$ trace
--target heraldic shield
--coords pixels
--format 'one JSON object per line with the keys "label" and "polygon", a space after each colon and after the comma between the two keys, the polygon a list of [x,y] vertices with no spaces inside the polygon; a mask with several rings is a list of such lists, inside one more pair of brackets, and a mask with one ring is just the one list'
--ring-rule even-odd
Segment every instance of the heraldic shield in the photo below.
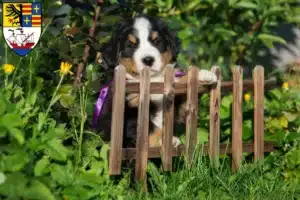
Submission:
{"label": "heraldic shield", "polygon": [[17,54],[21,56],[25,56],[35,47],[39,40],[41,34],[42,14],[42,6],[40,2],[36,3],[16,3],[18,2],[9,3],[3,2],[3,7],[2,11],[3,15],[3,31],[4,37],[8,46]]}

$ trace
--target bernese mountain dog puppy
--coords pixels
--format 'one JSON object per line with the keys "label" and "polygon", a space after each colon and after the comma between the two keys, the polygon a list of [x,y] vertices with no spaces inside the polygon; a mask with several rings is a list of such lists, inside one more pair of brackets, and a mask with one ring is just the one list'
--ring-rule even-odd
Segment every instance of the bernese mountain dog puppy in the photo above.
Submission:
{"label": "bernese mountain dog puppy", "polygon": [[[164,82],[164,74],[166,66],[176,67],[176,59],[180,49],[180,42],[174,33],[171,32],[166,23],[158,19],[149,16],[141,15],[130,19],[119,22],[116,27],[109,42],[102,47],[103,63],[107,68],[112,69],[121,64],[126,67],[126,77],[128,82],[140,82],[139,74],[144,67],[150,67],[151,82]],[[160,147],[162,142],[163,110],[163,94],[151,94],[150,99],[149,143],[149,147]],[[124,117],[124,141],[123,145],[127,147],[134,146],[137,128],[138,107],[139,101],[139,94],[126,94],[125,110]],[[110,91],[98,122],[98,126],[99,130],[104,132],[105,139],[109,140],[111,131],[112,95]],[[186,95],[176,95],[174,104],[175,114],[175,123],[185,123],[185,108]],[[206,70],[199,70],[198,80],[211,84],[216,83],[217,79],[216,75],[210,71]],[[187,82],[187,74],[179,78],[175,78],[175,82]],[[180,143],[180,139],[174,135],[172,143],[176,148]]]}

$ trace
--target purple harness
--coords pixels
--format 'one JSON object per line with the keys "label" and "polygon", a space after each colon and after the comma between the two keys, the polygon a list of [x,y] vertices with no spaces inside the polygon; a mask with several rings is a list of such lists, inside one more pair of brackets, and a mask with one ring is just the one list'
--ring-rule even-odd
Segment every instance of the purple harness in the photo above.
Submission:
{"label": "purple harness", "polygon": [[[111,85],[111,81],[103,87],[101,88],[100,93],[98,97],[97,102],[96,102],[94,111],[93,116],[92,127],[95,128],[96,128],[98,119],[101,113],[105,100],[106,100],[110,85]],[[184,72],[176,71],[175,73],[175,77],[180,77],[186,75],[186,73]]]}

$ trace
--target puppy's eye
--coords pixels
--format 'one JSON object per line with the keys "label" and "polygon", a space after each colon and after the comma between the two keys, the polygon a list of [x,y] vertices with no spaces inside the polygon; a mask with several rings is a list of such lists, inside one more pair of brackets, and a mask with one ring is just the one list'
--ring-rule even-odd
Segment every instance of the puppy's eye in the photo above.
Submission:
{"label": "puppy's eye", "polygon": [[130,41],[129,41],[127,45],[128,48],[135,48],[136,46],[136,44]]}
{"label": "puppy's eye", "polygon": [[160,44],[161,43],[161,39],[158,38],[156,39],[152,42],[156,45]]}

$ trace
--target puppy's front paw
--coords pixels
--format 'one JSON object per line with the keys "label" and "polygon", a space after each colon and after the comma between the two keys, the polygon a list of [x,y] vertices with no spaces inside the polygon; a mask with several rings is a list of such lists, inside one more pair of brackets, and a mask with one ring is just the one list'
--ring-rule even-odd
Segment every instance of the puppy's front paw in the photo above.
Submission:
{"label": "puppy's front paw", "polygon": [[209,84],[213,84],[217,82],[217,78],[216,74],[210,71],[206,70],[199,70],[198,77],[198,79],[201,83],[211,85]]}
{"label": "puppy's front paw", "polygon": [[[178,137],[173,136],[172,141],[172,143],[173,147],[177,148],[181,143],[181,142]],[[159,140],[159,146],[162,146],[162,140]]]}
{"label": "puppy's front paw", "polygon": [[181,143],[181,142],[178,137],[173,136],[172,141],[172,143],[173,147],[177,148]]}

